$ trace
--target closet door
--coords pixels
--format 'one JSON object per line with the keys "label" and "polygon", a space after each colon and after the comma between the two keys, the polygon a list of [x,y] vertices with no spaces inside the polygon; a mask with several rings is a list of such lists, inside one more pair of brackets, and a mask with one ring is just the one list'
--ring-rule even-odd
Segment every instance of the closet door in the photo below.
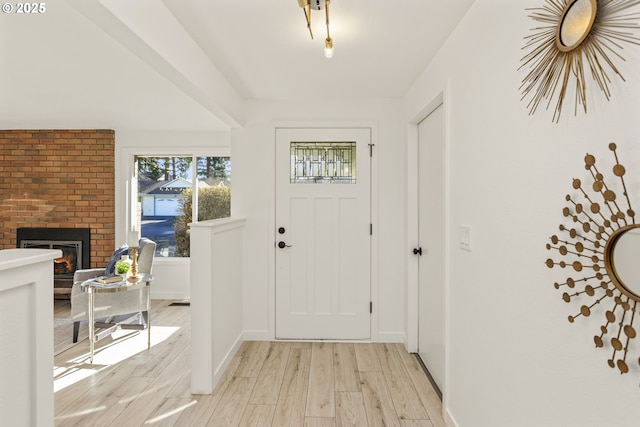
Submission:
{"label": "closet door", "polygon": [[442,104],[418,125],[418,216],[419,240],[422,253],[419,259],[419,300],[418,353],[437,386],[442,390],[444,383],[445,367],[444,334],[444,286],[445,258],[444,254],[445,218],[445,191],[444,118]]}

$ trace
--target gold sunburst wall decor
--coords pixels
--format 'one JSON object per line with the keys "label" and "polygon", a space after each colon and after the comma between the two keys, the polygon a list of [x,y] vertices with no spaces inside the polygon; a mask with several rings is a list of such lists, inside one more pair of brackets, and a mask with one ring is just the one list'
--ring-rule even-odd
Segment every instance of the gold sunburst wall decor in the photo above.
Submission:
{"label": "gold sunburst wall decor", "polygon": [[535,113],[541,103],[546,103],[547,110],[555,103],[552,121],[559,122],[566,96],[574,94],[574,116],[580,108],[586,114],[589,88],[589,74],[608,101],[611,96],[610,86],[612,74],[625,81],[614,62],[618,60],[624,61],[621,52],[625,43],[640,45],[640,39],[634,35],[640,16],[640,12],[630,10],[640,4],[640,0],[545,0],[545,4],[541,7],[529,9],[529,17],[538,23],[525,38],[524,55],[521,60],[520,70],[524,68],[528,71],[521,84],[522,100],[527,101],[527,107],[530,115]]}
{"label": "gold sunburst wall decor", "polygon": [[572,276],[554,284],[555,289],[562,291],[562,300],[575,306],[574,312],[567,318],[572,324],[580,318],[595,315],[602,316],[602,324],[593,338],[596,347],[606,350],[609,356],[607,364],[623,373],[629,372],[631,366],[638,368],[640,351],[638,336],[638,323],[640,304],[640,224],[635,224],[636,213],[632,207],[628,185],[625,181],[626,168],[619,162],[616,144],[612,143],[608,147],[613,154],[615,162],[611,170],[612,174],[607,176],[597,168],[595,155],[587,154],[584,159],[586,169],[590,174],[589,183],[573,178],[572,187],[575,195],[566,195],[566,205],[562,211],[566,223],[559,226],[559,233],[551,236],[546,248],[556,254],[557,259],[551,258],[546,260],[547,267],[570,270]]}

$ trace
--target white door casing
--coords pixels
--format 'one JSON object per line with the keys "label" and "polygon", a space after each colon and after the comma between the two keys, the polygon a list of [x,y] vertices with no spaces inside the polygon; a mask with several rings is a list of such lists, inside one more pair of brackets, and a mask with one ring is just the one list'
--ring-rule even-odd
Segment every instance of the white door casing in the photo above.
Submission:
{"label": "white door casing", "polygon": [[[276,133],[276,208],[274,238],[275,249],[276,339],[369,339],[371,335],[370,308],[371,295],[370,274],[371,253],[370,214],[370,150],[371,130],[366,128],[325,129],[277,128]],[[292,159],[290,148],[292,142],[355,142],[355,183],[291,183]],[[281,242],[286,247],[281,248],[277,244]]]}
{"label": "white door casing", "polygon": [[418,125],[418,218],[419,240],[423,254],[419,257],[418,300],[418,353],[438,387],[443,391],[445,372],[445,331],[444,326],[445,300],[445,167],[443,105],[440,105]]}

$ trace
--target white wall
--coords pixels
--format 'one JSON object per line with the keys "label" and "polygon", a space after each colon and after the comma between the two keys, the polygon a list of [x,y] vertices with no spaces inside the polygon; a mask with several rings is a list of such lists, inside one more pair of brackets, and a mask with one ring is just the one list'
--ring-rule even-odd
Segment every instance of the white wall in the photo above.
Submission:
{"label": "white wall", "polygon": [[[230,137],[230,132],[166,132],[116,130],[116,171],[116,247],[127,240],[127,231],[130,224],[130,219],[128,215],[130,200],[130,178],[133,173],[133,156],[137,154],[164,155],[211,153],[211,150],[222,155],[229,155]],[[164,258],[156,257],[154,261],[153,272],[155,278],[152,287],[152,299],[190,299],[190,260],[183,258]]]}
{"label": "white wall", "polygon": [[340,100],[332,102],[280,103],[248,103],[245,113],[246,123],[243,129],[232,131],[233,186],[232,212],[247,219],[245,230],[244,323],[246,339],[270,339],[274,337],[273,313],[274,207],[274,158],[275,124],[298,124],[302,126],[348,126],[356,124],[374,127],[373,141],[375,145],[374,168],[378,170],[373,183],[372,217],[374,222],[372,292],[374,307],[372,338],[387,341],[405,341],[403,314],[404,301],[405,261],[405,177],[403,173],[406,153],[402,142],[404,137],[400,119],[400,100]]}
{"label": "white wall", "polygon": [[[406,97],[404,119],[407,124],[439,93],[445,90],[450,164],[450,208],[451,238],[447,359],[449,376],[445,386],[445,408],[459,427],[542,426],[636,426],[640,416],[637,353],[632,356],[633,371],[625,376],[607,366],[610,350],[594,348],[593,337],[604,323],[604,309],[594,308],[594,315],[569,324],[566,316],[579,312],[579,305],[565,303],[552,283],[570,278],[573,272],[547,268],[543,262],[553,254],[544,248],[550,236],[558,232],[565,195],[572,192],[571,181],[573,177],[588,179],[582,159],[587,152],[594,154],[610,177],[611,156],[606,145],[616,141],[634,193],[640,192],[640,129],[637,125],[637,113],[640,109],[640,57],[637,46],[624,46],[625,62],[616,60],[627,82],[612,77],[612,101],[605,101],[591,80],[588,85],[590,100],[588,115],[572,116],[570,103],[559,124],[551,123],[552,112],[541,111],[530,117],[518,89],[525,72],[518,71],[524,38],[535,24],[528,17],[525,8],[544,5],[542,1],[521,2],[497,0],[478,0]],[[457,249],[458,225],[471,225],[472,253]]]}

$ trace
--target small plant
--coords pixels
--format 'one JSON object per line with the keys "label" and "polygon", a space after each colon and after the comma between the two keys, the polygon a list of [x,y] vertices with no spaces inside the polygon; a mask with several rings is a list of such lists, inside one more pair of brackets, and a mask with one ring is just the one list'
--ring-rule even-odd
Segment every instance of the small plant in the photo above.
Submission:
{"label": "small plant", "polygon": [[129,271],[130,267],[130,265],[127,261],[123,260],[121,260],[116,262],[115,266],[115,270],[116,274],[125,274]]}

